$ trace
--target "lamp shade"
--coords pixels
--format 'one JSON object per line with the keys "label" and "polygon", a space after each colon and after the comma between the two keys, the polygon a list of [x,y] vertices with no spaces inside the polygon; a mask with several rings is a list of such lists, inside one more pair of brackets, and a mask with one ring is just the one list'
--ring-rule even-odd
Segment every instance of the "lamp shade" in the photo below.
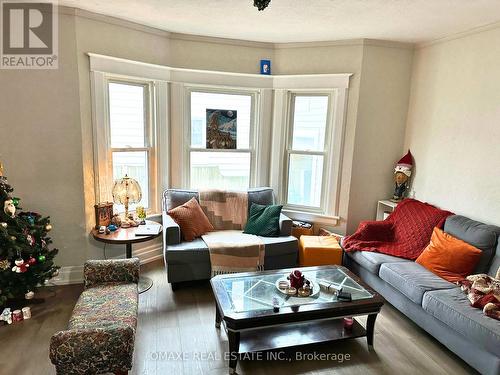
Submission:
{"label": "lamp shade", "polygon": [[128,206],[129,203],[137,203],[141,201],[142,197],[142,193],[141,188],[138,181],[125,175],[126,176],[115,181],[112,191],[113,199],[114,203],[119,204],[125,204]]}

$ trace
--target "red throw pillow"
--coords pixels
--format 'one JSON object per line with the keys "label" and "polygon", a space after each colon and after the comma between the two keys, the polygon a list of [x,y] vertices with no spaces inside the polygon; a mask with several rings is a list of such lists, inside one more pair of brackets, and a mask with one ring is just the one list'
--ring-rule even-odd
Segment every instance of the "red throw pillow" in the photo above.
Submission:
{"label": "red throw pillow", "polygon": [[190,241],[206,233],[215,230],[207,218],[198,202],[195,198],[193,198],[182,205],[168,211],[168,213],[180,227],[181,232],[185,241]]}
{"label": "red throw pillow", "polygon": [[433,231],[429,244],[415,261],[420,264],[435,274],[450,282],[454,282],[462,280],[473,272],[481,257],[482,251],[469,244],[450,235],[444,232],[440,229],[436,227]]}

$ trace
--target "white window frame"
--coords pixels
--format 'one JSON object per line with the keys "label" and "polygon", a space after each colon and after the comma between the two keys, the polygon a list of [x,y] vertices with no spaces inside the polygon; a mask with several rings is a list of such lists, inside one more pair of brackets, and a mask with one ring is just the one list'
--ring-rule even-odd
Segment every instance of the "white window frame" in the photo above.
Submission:
{"label": "white window frame", "polygon": [[[257,138],[259,133],[259,116],[258,109],[260,105],[260,91],[253,89],[233,88],[202,85],[184,85],[185,93],[185,115],[184,113],[185,121],[185,153],[183,166],[184,186],[191,189],[191,152],[218,152],[241,153],[250,153],[250,169],[249,184],[248,188],[255,187],[257,183],[257,158],[256,156],[259,143]],[[192,147],[191,136],[191,92],[222,94],[235,95],[245,95],[251,97],[250,130],[249,141],[249,149],[212,149]]]}
{"label": "white window frame", "polygon": [[[341,164],[342,158],[345,122],[347,109],[347,99],[348,81],[338,82],[334,80],[326,80],[321,84],[312,77],[302,77],[302,82],[294,88],[292,82],[274,90],[273,141],[269,177],[270,185],[277,193],[279,203],[284,205],[283,212],[294,219],[311,221],[328,225],[336,225],[340,219],[338,215],[340,196]],[[325,150],[327,155],[324,161],[324,172],[322,184],[321,208],[295,205],[287,205],[288,173],[288,152],[292,143],[291,133],[293,125],[293,107],[290,102],[293,94],[298,95],[329,95],[329,111],[327,115],[327,131],[325,135]]]}
{"label": "white window frame", "polygon": [[[146,151],[147,155],[149,198],[147,213],[152,214],[160,212],[157,190],[158,183],[157,172],[159,168],[158,158],[157,135],[159,131],[157,111],[159,107],[158,100],[161,95],[157,95],[159,83],[155,81],[99,72],[92,72],[93,121],[94,157],[94,169],[96,202],[113,201],[112,195],[113,177],[113,152],[123,152]],[[144,105],[145,127],[144,131],[145,141],[144,147],[112,147],[111,143],[109,83],[115,83],[140,86],[144,87]]]}
{"label": "white window frame", "polygon": [[[283,198],[284,208],[291,211],[306,212],[320,214],[326,213],[326,203],[327,199],[326,194],[328,188],[330,176],[329,172],[331,168],[331,157],[333,125],[334,109],[332,104],[334,92],[330,91],[288,91],[288,111],[286,129],[286,144],[284,156],[285,157],[283,171]],[[325,132],[324,147],[322,151],[302,150],[294,150],[293,147],[295,100],[297,96],[325,96],[328,98],[326,122],[325,125]],[[320,203],[319,207],[293,204],[288,203],[289,170],[290,164],[290,158],[292,154],[299,155],[323,156],[322,185],[321,183]]]}

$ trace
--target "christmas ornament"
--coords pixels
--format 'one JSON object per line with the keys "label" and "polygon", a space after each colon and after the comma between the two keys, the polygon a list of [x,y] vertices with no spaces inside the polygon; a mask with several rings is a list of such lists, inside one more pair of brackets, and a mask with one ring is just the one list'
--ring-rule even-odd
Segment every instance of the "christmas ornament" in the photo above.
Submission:
{"label": "christmas ornament", "polygon": [[1,317],[0,315],[0,320],[2,320],[6,322],[8,324],[12,324],[12,316],[11,309],[9,308],[5,308],[3,311]]}
{"label": "christmas ornament", "polygon": [[34,246],[35,242],[35,240],[33,236],[29,234],[28,234],[26,238],[27,238],[27,240],[30,245],[30,246]]}
{"label": "christmas ornament", "polygon": [[22,307],[22,312],[23,318],[24,320],[32,318],[31,317],[31,311],[30,307],[24,307],[23,309]]}
{"label": "christmas ornament", "polygon": [[30,257],[27,262],[29,265],[32,265],[36,263],[36,259],[34,257]]}
{"label": "christmas ornament", "polygon": [[11,241],[15,241],[18,239],[14,236],[10,236]]}
{"label": "christmas ornament", "polygon": [[41,241],[42,247],[43,248],[47,247],[46,246],[46,241],[42,239]]}
{"label": "christmas ornament", "polygon": [[44,255],[40,255],[39,257],[38,255],[38,261],[41,263],[45,262],[46,258]]}
{"label": "christmas ornament", "polygon": [[52,231],[52,225],[50,224],[48,224],[45,226],[45,229],[48,233],[51,229]]}
{"label": "christmas ornament", "polygon": [[6,227],[7,229],[8,224],[5,222],[0,222],[0,227],[5,229]]}
{"label": "christmas ornament", "polygon": [[10,217],[14,218],[16,209],[15,205],[13,204],[13,200],[11,199],[9,199],[4,201],[4,210],[5,214],[9,215]]}
{"label": "christmas ornament", "polygon": [[28,217],[27,215],[27,221],[31,224],[29,225],[34,225],[35,219],[33,216],[29,215]]}
{"label": "christmas ornament", "polygon": [[29,267],[29,264],[25,264],[24,260],[22,259],[19,259],[15,260],[15,265],[12,269],[13,272],[18,273],[22,273],[26,272],[28,267]]}
{"label": "christmas ornament", "polygon": [[0,270],[5,270],[9,268],[10,266],[10,262],[6,259],[2,260],[0,260]]}
{"label": "christmas ornament", "polygon": [[13,205],[17,208],[19,204],[20,200],[20,198],[14,197],[13,196],[12,201]]}
{"label": "christmas ornament", "polygon": [[32,300],[34,296],[34,292],[32,291],[27,291],[29,292],[25,293],[25,299],[30,300],[31,298]]}
{"label": "christmas ornament", "polygon": [[21,322],[23,319],[22,311],[20,310],[14,310],[12,313],[12,320],[14,323],[19,322]]}

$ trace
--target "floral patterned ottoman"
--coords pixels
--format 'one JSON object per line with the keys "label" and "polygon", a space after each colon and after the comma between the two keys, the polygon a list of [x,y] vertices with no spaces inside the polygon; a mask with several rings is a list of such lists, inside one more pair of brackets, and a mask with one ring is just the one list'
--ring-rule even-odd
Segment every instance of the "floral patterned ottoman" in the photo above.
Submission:
{"label": "floral patterned ottoman", "polygon": [[139,277],[139,258],[118,260],[97,260],[87,261],[84,266],[85,289],[76,304],[71,317],[67,330],[58,332],[52,336],[50,344],[50,359],[56,368],[57,374],[99,374],[109,372],[117,374],[126,374],[132,367],[133,352],[138,309],[138,295],[137,284]]}

